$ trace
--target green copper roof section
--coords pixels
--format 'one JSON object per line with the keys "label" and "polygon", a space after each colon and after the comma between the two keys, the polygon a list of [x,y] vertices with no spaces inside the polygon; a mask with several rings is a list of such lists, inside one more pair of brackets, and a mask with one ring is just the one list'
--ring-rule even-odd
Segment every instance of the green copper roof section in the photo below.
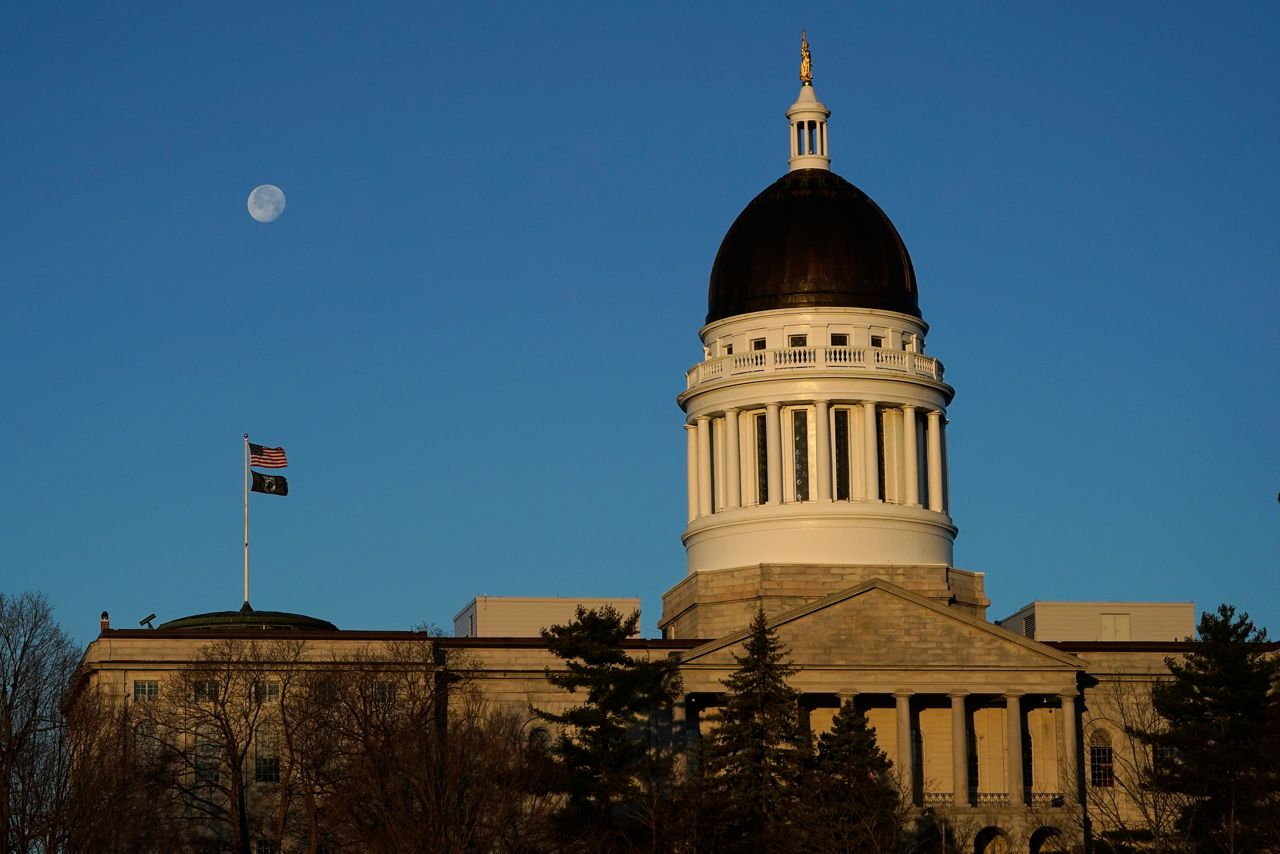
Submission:
{"label": "green copper roof section", "polygon": [[222,611],[193,615],[166,622],[157,627],[157,631],[174,630],[241,630],[245,629],[337,631],[337,627],[329,621],[294,613],[274,611],[256,611],[246,602],[239,611]]}

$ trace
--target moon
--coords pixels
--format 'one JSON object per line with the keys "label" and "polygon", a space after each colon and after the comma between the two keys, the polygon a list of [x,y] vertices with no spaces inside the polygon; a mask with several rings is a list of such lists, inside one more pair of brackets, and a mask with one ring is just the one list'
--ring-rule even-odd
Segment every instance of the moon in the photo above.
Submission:
{"label": "moon", "polygon": [[263,184],[254,188],[249,195],[247,202],[247,209],[254,220],[265,223],[275,221],[283,212],[286,205],[286,199],[284,194],[277,186],[270,184]]}

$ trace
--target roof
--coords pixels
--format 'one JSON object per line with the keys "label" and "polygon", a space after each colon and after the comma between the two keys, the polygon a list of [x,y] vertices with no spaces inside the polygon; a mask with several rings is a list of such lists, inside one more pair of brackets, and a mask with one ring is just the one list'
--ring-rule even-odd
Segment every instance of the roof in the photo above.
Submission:
{"label": "roof", "polygon": [[750,201],[727,232],[715,259],[709,285],[707,322],[753,312],[788,308],[849,307],[893,311],[920,317],[914,271],[905,246],[889,218],[865,193],[835,173],[822,169],[802,169],[789,172]]}

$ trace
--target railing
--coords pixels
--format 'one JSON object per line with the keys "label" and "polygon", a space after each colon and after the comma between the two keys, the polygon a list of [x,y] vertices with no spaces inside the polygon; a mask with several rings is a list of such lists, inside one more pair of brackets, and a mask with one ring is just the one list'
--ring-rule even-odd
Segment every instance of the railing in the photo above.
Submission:
{"label": "railing", "polygon": [[1034,807],[1062,807],[1066,803],[1062,793],[1052,792],[1033,792],[1030,796],[1030,804]]}
{"label": "railing", "polygon": [[952,793],[946,792],[924,792],[922,798],[922,806],[951,806],[954,802],[954,798]]}
{"label": "railing", "polygon": [[943,381],[943,365],[938,359],[918,353],[870,347],[797,347],[768,350],[759,350],[713,358],[693,366],[686,373],[687,389],[731,377],[819,369],[847,371],[859,373],[883,373]]}
{"label": "railing", "polygon": [[1009,797],[1007,793],[999,792],[978,792],[976,795],[976,806],[1009,806]]}

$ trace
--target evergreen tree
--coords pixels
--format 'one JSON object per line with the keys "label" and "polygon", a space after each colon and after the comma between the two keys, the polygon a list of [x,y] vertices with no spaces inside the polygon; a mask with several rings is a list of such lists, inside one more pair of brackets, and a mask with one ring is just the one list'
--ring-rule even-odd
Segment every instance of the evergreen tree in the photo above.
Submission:
{"label": "evergreen tree", "polygon": [[680,683],[675,663],[669,659],[647,660],[631,656],[622,644],[638,630],[639,612],[625,617],[607,604],[597,610],[578,607],[574,621],[543,630],[542,635],[552,653],[563,660],[562,669],[546,668],[547,681],[572,693],[585,692],[585,702],[562,713],[534,710],[542,719],[559,725],[562,732],[550,750],[562,772],[561,788],[569,797],[560,817],[565,849],[612,850],[640,847],[654,848],[660,832],[652,815],[655,790],[661,799],[670,776],[670,755],[658,730],[658,721],[668,716]]}
{"label": "evergreen tree", "polygon": [[811,841],[813,850],[852,852],[889,852],[897,850],[902,822],[898,792],[890,773],[892,764],[876,742],[876,737],[865,716],[851,700],[846,700],[835,717],[830,731],[822,734],[806,787],[808,801],[812,804]]}
{"label": "evergreen tree", "polygon": [[1280,665],[1264,629],[1256,628],[1245,612],[1237,615],[1234,607],[1223,604],[1215,614],[1203,613],[1194,648],[1183,660],[1167,659],[1172,679],[1154,687],[1152,701],[1167,727],[1160,730],[1133,733],[1152,747],[1155,759],[1152,783],[1157,789],[1189,796],[1179,822],[1198,852],[1239,852],[1264,850],[1280,845],[1280,698],[1277,683]]}
{"label": "evergreen tree", "polygon": [[706,755],[709,786],[723,812],[718,817],[723,851],[786,851],[798,849],[799,784],[809,745],[800,725],[798,695],[786,682],[796,669],[787,662],[788,654],[760,609],[751,624],[743,656],[734,656],[738,668],[724,683],[726,692],[724,704],[712,718],[716,725]]}

